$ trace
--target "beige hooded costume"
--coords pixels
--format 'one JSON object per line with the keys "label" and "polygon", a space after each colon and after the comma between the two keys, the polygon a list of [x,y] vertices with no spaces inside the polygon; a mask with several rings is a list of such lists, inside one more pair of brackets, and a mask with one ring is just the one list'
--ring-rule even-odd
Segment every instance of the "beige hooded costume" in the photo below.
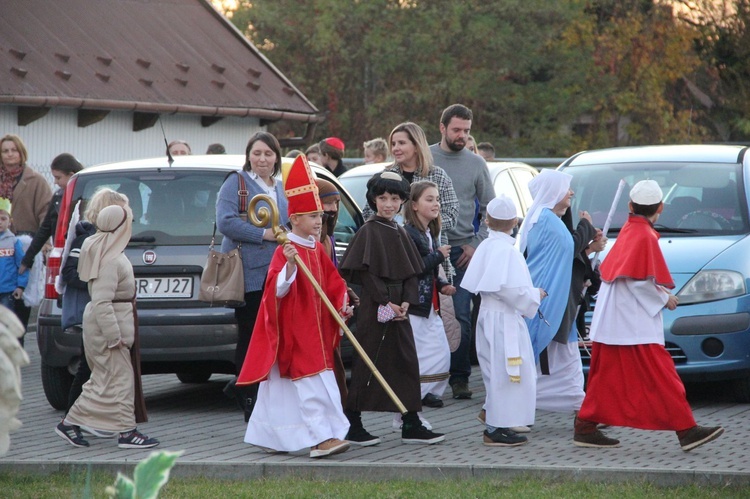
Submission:
{"label": "beige hooded costume", "polygon": [[21,373],[20,368],[29,364],[29,358],[18,340],[24,334],[25,330],[22,324],[12,311],[0,305],[0,456],[4,455],[8,450],[10,443],[9,432],[15,430],[22,424],[16,417],[22,401],[21,384]]}
{"label": "beige hooded costume", "polygon": [[114,205],[102,209],[97,218],[97,233],[86,239],[81,250],[78,267],[80,279],[87,282],[92,301],[86,306],[83,319],[83,338],[86,357],[92,372],[90,380],[83,386],[83,391],[65,418],[66,424],[81,425],[100,430],[126,432],[136,428],[134,400],[135,386],[133,365],[130,350],[136,340],[134,299],[135,295],[135,283],[132,266],[123,252],[131,236],[133,215],[130,208]]}

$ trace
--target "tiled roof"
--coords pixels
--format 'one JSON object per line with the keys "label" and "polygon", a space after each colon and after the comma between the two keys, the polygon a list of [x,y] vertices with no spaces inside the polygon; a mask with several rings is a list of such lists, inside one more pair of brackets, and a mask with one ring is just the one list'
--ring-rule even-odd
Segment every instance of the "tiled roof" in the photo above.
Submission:
{"label": "tiled roof", "polygon": [[204,0],[0,0],[0,103],[23,106],[68,107],[111,110],[130,110],[151,113],[192,113],[207,116],[256,116],[269,119],[288,119],[300,121],[318,121],[316,107],[226,19]]}

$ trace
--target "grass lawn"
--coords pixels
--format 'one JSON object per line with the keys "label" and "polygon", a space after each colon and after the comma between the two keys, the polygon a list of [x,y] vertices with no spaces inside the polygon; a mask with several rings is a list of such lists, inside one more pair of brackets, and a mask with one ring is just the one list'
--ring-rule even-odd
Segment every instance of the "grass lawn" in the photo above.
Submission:
{"label": "grass lawn", "polygon": [[[358,498],[470,498],[487,497],[540,498],[615,498],[619,499],[638,498],[699,498],[730,497],[745,498],[750,496],[750,488],[681,486],[677,487],[661,487],[647,483],[636,482],[612,484],[593,483],[581,481],[552,482],[547,480],[519,478],[507,481],[496,479],[471,480],[409,481],[371,482],[365,480],[349,481],[325,481],[294,478],[245,481],[195,478],[173,478],[162,490],[161,498],[272,498],[312,498],[335,497]],[[47,476],[0,473],[0,493],[3,497],[45,499],[104,497],[105,486],[113,484],[115,476],[98,472],[90,476],[82,472],[71,474],[55,474]]]}

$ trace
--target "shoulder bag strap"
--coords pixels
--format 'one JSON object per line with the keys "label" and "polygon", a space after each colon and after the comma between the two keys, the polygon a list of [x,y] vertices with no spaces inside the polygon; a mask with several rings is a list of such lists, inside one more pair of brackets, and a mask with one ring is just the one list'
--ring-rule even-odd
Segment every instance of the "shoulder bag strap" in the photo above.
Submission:
{"label": "shoulder bag strap", "polygon": [[237,171],[238,181],[238,185],[239,207],[239,213],[243,213],[247,212],[249,191],[247,189],[244,178],[241,172]]}
{"label": "shoulder bag strap", "polygon": [[[238,180],[238,189],[239,203],[238,210],[239,214],[245,213],[247,212],[249,191],[247,189],[245,181],[240,171],[236,171],[226,174],[225,181],[233,174],[236,173]],[[214,220],[212,237],[209,249],[213,251],[215,243],[215,236],[217,228],[216,220]],[[241,242],[238,242],[238,249],[241,249]]]}

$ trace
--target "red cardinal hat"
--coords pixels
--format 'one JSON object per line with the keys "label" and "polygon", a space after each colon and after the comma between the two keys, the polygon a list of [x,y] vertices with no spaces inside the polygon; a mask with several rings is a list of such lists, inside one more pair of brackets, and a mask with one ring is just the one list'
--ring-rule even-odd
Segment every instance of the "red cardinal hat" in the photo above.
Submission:
{"label": "red cardinal hat", "polygon": [[288,214],[303,214],[324,211],[319,196],[319,190],[313,174],[305,155],[299,155],[294,161],[290,169],[282,172],[282,177],[283,185],[288,202]]}
{"label": "red cardinal hat", "polygon": [[330,137],[325,139],[324,138],[324,142],[333,147],[342,151],[342,153],[345,149],[345,146],[343,141],[340,138],[336,137]]}

